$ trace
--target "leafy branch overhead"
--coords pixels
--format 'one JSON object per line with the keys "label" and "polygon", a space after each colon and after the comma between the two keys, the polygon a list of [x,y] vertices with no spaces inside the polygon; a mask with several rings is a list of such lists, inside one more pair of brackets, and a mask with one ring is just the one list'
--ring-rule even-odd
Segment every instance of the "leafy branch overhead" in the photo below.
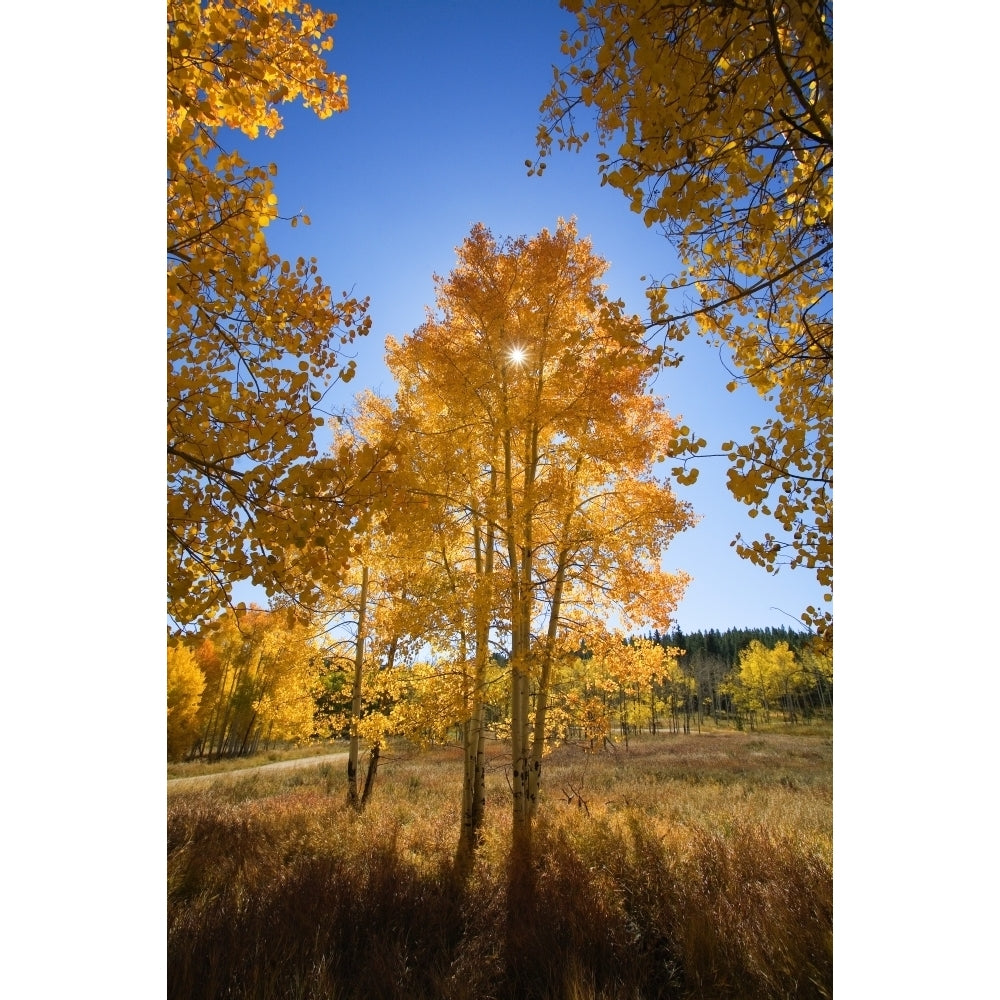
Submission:
{"label": "leafy branch overhead", "polygon": [[[243,579],[301,598],[315,591],[315,582],[338,570],[378,465],[372,455],[341,456],[339,463],[327,460],[322,490],[305,466],[316,459],[315,429],[326,421],[320,409],[333,384],[352,378],[355,364],[343,352],[369,329],[368,302],[345,294],[338,299],[318,275],[315,260],[284,261],[269,250],[264,230],[279,218],[273,183],[275,165],[253,166],[225,145],[238,137],[272,136],[283,126],[279,105],[298,99],[322,119],[347,108],[346,80],[324,64],[336,18],[295,0],[258,0],[250,7],[219,0],[169,0],[167,44],[167,319],[168,609],[178,624],[189,624],[229,602],[232,584]],[[305,525],[328,542],[323,546],[302,546]]]}
{"label": "leafy branch overhead", "polygon": [[[563,0],[562,6],[577,16],[577,30],[563,33],[562,53],[570,62],[554,71],[554,83],[543,103],[535,172],[542,172],[553,149],[580,150],[595,134],[600,181],[622,191],[633,210],[675,242],[684,270],[654,282],[648,289],[651,327],[662,331],[666,342],[683,339],[693,318],[701,335],[727,351],[736,370],[728,388],[746,383],[774,404],[774,414],[743,443],[725,442],[730,492],[756,515],[772,516],[782,531],[753,541],[735,540],[739,554],[775,573],[781,565],[809,567],[828,593],[832,587],[833,148],[832,3],[821,0],[751,0],[741,3],[631,5],[606,1]],[[698,438],[683,435],[675,454],[692,458],[706,445]],[[831,615],[810,608],[803,619],[824,629],[832,623]],[[697,471],[681,468],[682,482],[692,482]]]}

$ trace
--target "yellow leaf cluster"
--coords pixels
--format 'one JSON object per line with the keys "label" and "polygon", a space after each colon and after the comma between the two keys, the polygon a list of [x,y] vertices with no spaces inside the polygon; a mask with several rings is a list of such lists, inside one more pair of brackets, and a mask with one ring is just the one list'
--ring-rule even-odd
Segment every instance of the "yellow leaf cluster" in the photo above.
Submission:
{"label": "yellow leaf cluster", "polygon": [[724,685],[738,710],[746,712],[763,712],[766,719],[774,711],[788,708],[799,691],[811,688],[818,682],[828,685],[832,679],[832,658],[821,651],[805,648],[801,661],[785,642],[778,642],[771,650],[755,639],[749,646],[740,651],[738,674]]}
{"label": "yellow leaf cluster", "polygon": [[[775,404],[776,414],[749,444],[733,447],[729,489],[756,514],[776,517],[785,535],[736,545],[742,555],[774,572],[782,565],[810,567],[826,590],[832,587],[832,271],[833,177],[832,5],[829,0],[783,3],[765,0],[736,4],[682,3],[635,5],[602,0],[563,0],[562,6],[577,16],[577,31],[563,39],[563,52],[571,59],[544,100],[537,145],[542,163],[555,147],[580,150],[592,127],[600,145],[615,152],[597,154],[601,182],[618,188],[649,226],[659,226],[674,239],[685,269],[678,277],[653,283],[649,290],[650,321],[663,326],[666,341],[682,339],[692,318],[709,340],[728,349],[743,381]],[[809,622],[825,628],[830,616],[809,612]],[[693,481],[693,470],[681,469],[682,482]]]}
{"label": "yellow leaf cluster", "polygon": [[179,644],[168,646],[167,655],[167,749],[168,759],[175,760],[182,758],[194,743],[198,733],[197,722],[206,680],[190,648]]}
{"label": "yellow leaf cluster", "polygon": [[669,620],[687,579],[659,572],[659,557],[673,535],[693,522],[691,511],[650,474],[658,456],[669,450],[677,429],[659,399],[645,390],[652,368],[638,319],[604,296],[600,280],[607,266],[577,234],[573,223],[561,222],[555,232],[500,243],[483,226],[476,226],[459,251],[458,264],[447,279],[438,279],[438,312],[401,344],[389,341],[388,364],[400,386],[396,410],[380,410],[402,442],[412,467],[412,490],[425,492],[438,517],[453,522],[451,538],[464,538],[465,551],[451,554],[453,568],[476,567],[476,544],[492,529],[497,569],[504,568],[512,634],[530,617],[550,610],[557,580],[562,612],[609,602],[631,621]]}
{"label": "yellow leaf cluster", "polygon": [[[263,231],[279,217],[273,186],[274,165],[254,166],[224,147],[228,137],[271,135],[282,126],[279,104],[298,99],[323,118],[347,107],[344,78],[328,70],[324,61],[335,19],[295,0],[255,0],[237,5],[228,0],[169,0],[167,10],[167,316],[168,608],[178,624],[192,623],[226,602],[232,582],[248,577],[274,593],[299,585],[330,570],[339,558],[333,542],[349,538],[351,517],[344,509],[343,482],[320,498],[303,484],[302,462],[315,458],[315,404],[335,380],[351,378],[354,364],[342,362],[341,347],[368,331],[367,302],[345,296],[339,302],[318,276],[315,260],[283,261],[270,251]],[[330,537],[323,555],[288,566],[289,538],[317,517]]]}
{"label": "yellow leaf cluster", "polygon": [[[269,612],[253,609],[241,614],[229,612],[181,641],[175,639],[168,649],[168,677],[200,678],[202,691],[196,713],[186,734],[185,751],[201,756],[236,756],[250,753],[270,741],[306,740],[312,732],[322,663],[310,629],[279,611]],[[173,722],[168,708],[168,733]]]}

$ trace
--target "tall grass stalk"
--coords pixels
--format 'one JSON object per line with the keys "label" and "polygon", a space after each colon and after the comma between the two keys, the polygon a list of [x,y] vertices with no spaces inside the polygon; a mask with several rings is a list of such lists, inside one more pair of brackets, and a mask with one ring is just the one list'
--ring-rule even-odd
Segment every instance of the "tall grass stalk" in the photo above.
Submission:
{"label": "tall grass stalk", "polygon": [[697,736],[668,735],[635,740],[629,753],[591,755],[565,747],[551,757],[542,776],[546,796],[536,831],[529,887],[507,870],[511,818],[501,748],[496,746],[489,769],[485,835],[468,878],[462,882],[453,870],[461,797],[461,751],[438,751],[386,764],[371,804],[360,816],[348,807],[342,768],[324,764],[302,770],[216,779],[204,789],[173,792],[168,799],[168,994],[179,998],[405,998],[597,1000],[601,998],[824,998],[832,993],[831,748],[829,737],[722,733]]}

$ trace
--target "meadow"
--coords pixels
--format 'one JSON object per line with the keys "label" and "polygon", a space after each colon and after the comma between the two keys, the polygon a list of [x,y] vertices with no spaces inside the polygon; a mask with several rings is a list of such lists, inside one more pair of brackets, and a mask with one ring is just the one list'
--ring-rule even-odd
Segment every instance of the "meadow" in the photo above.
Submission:
{"label": "meadow", "polygon": [[510,815],[506,746],[490,744],[485,835],[471,872],[463,881],[454,870],[462,769],[460,749],[394,747],[381,769],[371,802],[360,816],[347,806],[344,764],[320,762],[291,770],[232,775],[168,789],[168,995],[173,998],[356,1000],[371,998],[592,1000],[618,998],[824,998],[832,995],[832,737],[830,725],[776,726],[767,731],[741,732],[708,724],[702,733],[648,735],[592,753],[579,746],[561,746],[547,759],[530,873],[509,869]]}

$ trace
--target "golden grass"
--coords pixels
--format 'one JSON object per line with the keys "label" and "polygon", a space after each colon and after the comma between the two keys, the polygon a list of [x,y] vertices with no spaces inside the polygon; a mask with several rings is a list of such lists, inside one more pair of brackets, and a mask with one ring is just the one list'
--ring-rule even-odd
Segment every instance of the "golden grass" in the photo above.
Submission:
{"label": "golden grass", "polygon": [[467,883],[457,881],[451,863],[457,841],[461,756],[456,748],[393,756],[382,770],[369,809],[359,817],[346,806],[344,768],[327,764],[248,776],[221,776],[204,787],[171,791],[168,801],[168,984],[171,997],[413,997],[470,998],[727,997],[828,997],[832,991],[832,745],[827,728],[800,735],[732,732],[710,728],[702,735],[662,735],[630,741],[630,750],[589,755],[574,747],[559,748],[547,762],[530,872],[510,871],[510,824],[504,746],[490,745],[485,836]]}

